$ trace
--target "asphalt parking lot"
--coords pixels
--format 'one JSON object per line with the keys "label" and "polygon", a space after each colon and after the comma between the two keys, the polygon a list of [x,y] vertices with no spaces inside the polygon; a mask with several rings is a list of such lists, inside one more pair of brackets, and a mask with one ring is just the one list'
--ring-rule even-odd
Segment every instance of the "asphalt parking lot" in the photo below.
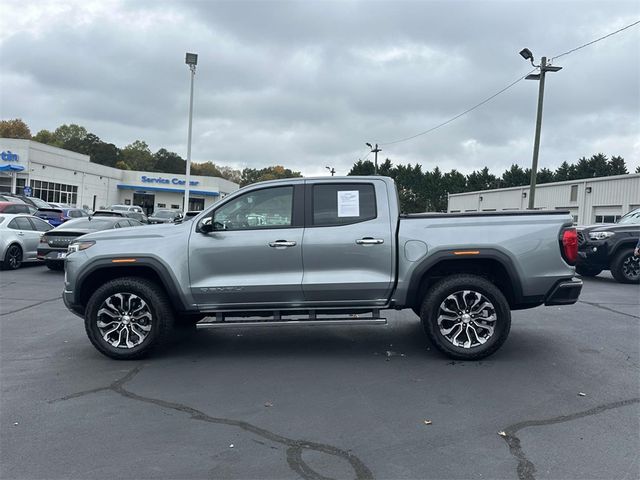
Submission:
{"label": "asphalt parking lot", "polygon": [[585,479],[639,478],[640,474],[640,376],[640,287],[615,283],[607,274],[587,281],[579,304],[567,307],[544,307],[515,313],[510,338],[500,352],[481,362],[452,362],[429,347],[413,312],[388,312],[388,327],[319,327],[204,330],[179,335],[167,351],[143,361],[117,362],[101,356],[87,341],[81,320],[67,311],[60,298],[63,276],[42,266],[28,266],[14,272],[0,272],[1,472],[2,479],[126,479],[130,478],[189,479],[294,479],[355,478],[400,479],[436,478]]}

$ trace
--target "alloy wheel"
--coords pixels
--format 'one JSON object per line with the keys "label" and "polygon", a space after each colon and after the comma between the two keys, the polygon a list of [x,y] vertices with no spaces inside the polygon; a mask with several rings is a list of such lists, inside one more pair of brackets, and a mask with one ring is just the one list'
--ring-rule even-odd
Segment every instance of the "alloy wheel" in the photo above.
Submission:
{"label": "alloy wheel", "polygon": [[633,281],[637,281],[640,277],[640,257],[636,257],[631,253],[624,261],[622,266],[622,270],[624,275],[628,280]]}
{"label": "alloy wheel", "polygon": [[22,251],[18,246],[14,245],[9,248],[8,255],[8,262],[11,269],[15,269],[19,268],[22,262]]}
{"label": "alloy wheel", "polygon": [[478,292],[470,290],[461,290],[446,297],[439,307],[437,322],[441,335],[454,346],[468,349],[476,347],[485,343],[493,336],[497,317],[496,310],[493,304],[485,296]]}
{"label": "alloy wheel", "polygon": [[141,344],[148,336],[152,328],[153,317],[150,308],[144,300],[135,294],[122,292],[114,294],[103,301],[97,313],[97,326],[103,340],[113,347],[127,349],[133,348]]}

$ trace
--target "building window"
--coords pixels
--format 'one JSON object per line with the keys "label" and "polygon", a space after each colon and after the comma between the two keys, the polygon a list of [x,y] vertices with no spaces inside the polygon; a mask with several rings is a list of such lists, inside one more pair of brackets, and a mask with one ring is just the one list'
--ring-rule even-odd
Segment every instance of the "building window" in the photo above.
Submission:
{"label": "building window", "polygon": [[30,183],[34,197],[39,198],[47,202],[66,203],[64,204],[76,205],[77,201],[77,195],[78,187],[74,185],[69,185],[51,182],[36,180],[31,180]]}
{"label": "building window", "polygon": [[595,223],[616,223],[621,217],[621,215],[596,215],[595,218]]}
{"label": "building window", "polygon": [[164,203],[157,203],[157,207],[160,208],[165,208],[166,206],[166,204]]}
{"label": "building window", "polygon": [[180,209],[180,206],[177,204],[172,204],[171,207],[171,209]]}
{"label": "building window", "polygon": [[577,201],[578,193],[578,185],[572,185],[571,187],[570,196],[570,200],[571,202],[575,202]]}
{"label": "building window", "polygon": [[126,199],[124,200],[125,204],[126,205],[131,205],[131,199]]}

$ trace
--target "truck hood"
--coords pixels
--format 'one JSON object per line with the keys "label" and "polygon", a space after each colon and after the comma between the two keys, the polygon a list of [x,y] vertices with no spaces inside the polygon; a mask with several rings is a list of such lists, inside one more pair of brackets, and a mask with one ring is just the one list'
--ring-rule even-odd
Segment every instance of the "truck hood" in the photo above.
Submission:
{"label": "truck hood", "polygon": [[127,239],[140,239],[163,238],[177,233],[177,229],[184,230],[186,225],[169,223],[170,224],[158,224],[116,229],[105,230],[85,235],[82,237],[82,241],[89,240],[104,240]]}

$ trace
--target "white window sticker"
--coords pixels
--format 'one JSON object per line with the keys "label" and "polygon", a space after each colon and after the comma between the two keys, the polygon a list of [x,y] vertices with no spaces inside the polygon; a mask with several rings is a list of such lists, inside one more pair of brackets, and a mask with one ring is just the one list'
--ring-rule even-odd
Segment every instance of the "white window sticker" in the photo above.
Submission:
{"label": "white window sticker", "polygon": [[338,207],[338,217],[359,217],[359,191],[338,191],[337,193],[338,199],[337,203]]}

